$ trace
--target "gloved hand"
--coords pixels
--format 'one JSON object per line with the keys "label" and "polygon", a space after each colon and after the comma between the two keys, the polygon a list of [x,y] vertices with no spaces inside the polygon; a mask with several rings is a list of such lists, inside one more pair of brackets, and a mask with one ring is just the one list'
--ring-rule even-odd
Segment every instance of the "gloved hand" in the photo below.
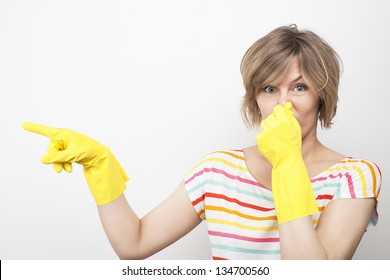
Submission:
{"label": "gloved hand", "polygon": [[267,159],[272,165],[272,190],[278,222],[283,223],[299,218],[311,215],[319,211],[307,171],[302,157],[301,150],[302,139],[300,126],[293,114],[291,102],[287,102],[284,106],[280,104],[275,106],[272,114],[262,121],[260,126],[261,132],[255,136],[258,144],[258,149]]}
{"label": "gloved hand", "polygon": [[106,147],[89,137],[69,129],[50,127],[38,124],[30,123],[23,123],[22,127],[27,130],[47,137],[51,139],[48,149],[48,153],[41,158],[41,162],[47,164],[52,164],[56,171],[61,172],[63,168],[70,173],[72,170],[72,163],[78,163],[83,165],[84,174],[90,190],[97,204],[100,205],[111,202],[118,198],[124,191],[126,187],[125,183],[128,179],[128,177],[111,151]]}

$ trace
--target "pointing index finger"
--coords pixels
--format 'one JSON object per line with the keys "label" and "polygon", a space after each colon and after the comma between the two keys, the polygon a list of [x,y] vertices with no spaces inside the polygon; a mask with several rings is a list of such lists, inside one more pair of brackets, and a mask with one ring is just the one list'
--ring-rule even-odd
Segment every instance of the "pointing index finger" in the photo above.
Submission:
{"label": "pointing index finger", "polygon": [[35,123],[28,122],[24,122],[22,125],[23,128],[28,131],[42,135],[47,137],[52,138],[54,137],[57,131],[57,128],[43,125]]}

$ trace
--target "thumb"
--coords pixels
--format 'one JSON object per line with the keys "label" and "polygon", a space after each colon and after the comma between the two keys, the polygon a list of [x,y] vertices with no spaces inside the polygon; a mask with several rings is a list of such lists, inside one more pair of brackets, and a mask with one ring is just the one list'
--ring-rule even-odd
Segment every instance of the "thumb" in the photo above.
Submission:
{"label": "thumb", "polygon": [[294,115],[291,102],[287,102],[284,106],[284,108],[283,108],[286,115],[286,116],[291,117],[295,116]]}

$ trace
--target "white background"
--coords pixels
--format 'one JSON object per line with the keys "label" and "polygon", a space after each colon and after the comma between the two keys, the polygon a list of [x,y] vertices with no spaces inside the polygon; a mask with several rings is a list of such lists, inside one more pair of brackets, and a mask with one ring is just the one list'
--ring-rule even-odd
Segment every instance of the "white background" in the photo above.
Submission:
{"label": "white background", "polygon": [[[379,205],[379,225],[366,233],[354,259],[390,259],[390,199],[388,174],[390,170],[389,147],[389,109],[390,22],[388,1],[298,1],[201,0],[197,1],[150,0],[146,1],[84,0],[54,1],[0,0],[0,215],[0,259],[117,259],[103,232],[94,203],[78,165],[72,174],[57,174],[52,167],[41,164],[39,159],[46,151],[48,139],[23,131],[20,125],[25,120],[53,126],[73,128],[109,146],[131,178],[125,193],[133,208],[141,217],[177,188],[187,170],[206,154],[216,149],[245,147],[254,144],[255,131],[248,131],[240,118],[239,105],[244,92],[239,70],[240,61],[247,48],[256,40],[278,26],[296,23],[299,28],[309,28],[327,40],[342,57],[344,68],[340,90],[340,101],[333,129],[318,132],[323,143],[343,154],[372,160],[382,168],[383,182]],[[210,254],[205,225],[201,225],[188,235],[150,259],[210,259]]]}

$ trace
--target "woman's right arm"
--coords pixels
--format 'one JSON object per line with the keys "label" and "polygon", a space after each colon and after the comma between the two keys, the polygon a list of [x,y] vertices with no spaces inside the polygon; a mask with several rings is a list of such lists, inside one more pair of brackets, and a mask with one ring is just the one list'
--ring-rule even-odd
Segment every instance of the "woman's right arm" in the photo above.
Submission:
{"label": "woman's right arm", "polygon": [[98,210],[103,227],[110,242],[114,250],[120,259],[143,259],[148,257],[165,248],[179,239],[189,232],[201,222],[187,194],[183,183],[181,183],[177,189],[164,201],[141,219],[136,214],[131,208],[123,194],[117,199],[110,203],[98,206]]}

